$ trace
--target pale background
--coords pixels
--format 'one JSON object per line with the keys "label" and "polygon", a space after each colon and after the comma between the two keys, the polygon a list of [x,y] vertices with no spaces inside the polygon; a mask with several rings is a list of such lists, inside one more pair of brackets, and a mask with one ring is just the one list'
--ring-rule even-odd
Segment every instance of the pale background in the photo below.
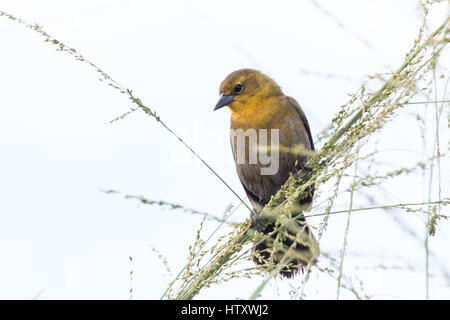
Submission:
{"label": "pale background", "polygon": [[[188,153],[154,120],[139,111],[112,125],[110,120],[127,111],[132,104],[127,98],[98,80],[93,70],[44,43],[39,35],[2,17],[0,27],[0,298],[49,299],[85,298],[128,299],[131,286],[135,299],[158,299],[171,279],[151,247],[155,248],[166,257],[173,274],[177,274],[187,260],[189,245],[193,243],[201,218],[184,213],[143,206],[119,196],[103,194],[100,189],[111,189],[177,203],[219,216],[235,198],[210,172]],[[417,2],[412,0],[380,1],[319,1],[320,5],[344,24],[344,28],[309,1],[33,1],[1,0],[0,9],[26,20],[43,25],[46,31],[83,54],[115,79],[128,88],[199,152],[239,194],[244,195],[235,171],[228,139],[229,111],[212,112],[218,97],[219,84],[228,73],[243,67],[257,68],[270,75],[303,106],[315,136],[327,125],[337,110],[360,85],[367,75],[397,69],[411,46],[423,18]],[[363,283],[364,291],[373,298],[408,298],[421,299],[425,297],[424,216],[377,212],[354,214],[351,223],[344,273]],[[434,130],[434,108],[414,105],[380,136],[380,149],[395,149],[383,165],[391,168],[412,165],[432,154],[432,134]],[[442,275],[450,271],[450,221],[442,221],[435,237],[431,239],[431,298],[450,298],[449,278]],[[388,182],[385,186],[388,196],[378,189],[381,204],[426,201],[428,187],[420,175]],[[261,277],[230,282],[201,292],[199,298],[247,298],[262,281]],[[322,249],[336,256],[342,246],[346,214],[333,216],[322,243]],[[337,284],[332,278],[313,272],[306,293],[308,298],[335,299]],[[263,292],[263,298],[288,298],[292,286],[300,286],[302,275],[291,281],[274,280]],[[414,117],[416,111],[427,116],[430,138],[424,152],[418,123]],[[430,16],[430,28],[439,25],[447,14],[447,3],[434,6]],[[448,161],[442,160],[442,194],[448,197]],[[449,136],[445,118],[441,120],[441,144],[446,148]],[[248,215],[242,207],[231,219],[238,222]],[[205,238],[218,224],[207,221],[203,232]],[[348,202],[337,202],[337,209],[348,209]],[[368,205],[365,199],[356,198],[357,207]],[[353,294],[343,289],[341,298],[354,298]],[[411,236],[407,228],[414,230],[417,236]]]}

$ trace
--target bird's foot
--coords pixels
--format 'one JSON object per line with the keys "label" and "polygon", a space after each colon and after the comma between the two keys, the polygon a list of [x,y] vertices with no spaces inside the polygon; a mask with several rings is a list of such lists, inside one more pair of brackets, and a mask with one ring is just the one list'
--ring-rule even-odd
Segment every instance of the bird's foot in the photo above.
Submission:
{"label": "bird's foot", "polygon": [[311,179],[310,173],[312,172],[312,169],[308,166],[305,164],[298,164],[295,170],[294,171],[293,175],[296,180],[300,171],[301,170],[302,170],[305,176],[308,180]]}

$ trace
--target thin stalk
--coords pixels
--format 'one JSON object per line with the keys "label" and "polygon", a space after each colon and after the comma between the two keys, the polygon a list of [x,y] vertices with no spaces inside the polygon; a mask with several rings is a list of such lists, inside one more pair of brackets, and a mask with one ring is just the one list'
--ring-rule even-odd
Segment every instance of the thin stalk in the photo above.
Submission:
{"label": "thin stalk", "polygon": [[355,165],[353,181],[350,194],[350,202],[347,219],[345,232],[344,234],[343,247],[342,247],[340,260],[339,267],[339,274],[337,280],[337,292],[336,299],[339,300],[340,294],[341,285],[341,281],[343,274],[343,266],[344,260],[347,244],[347,238],[348,236],[350,223],[351,215],[353,207],[354,193],[356,185],[356,181],[357,171],[359,157],[360,143],[357,151],[357,155]]}
{"label": "thin stalk", "polygon": [[[450,198],[446,198],[439,201],[433,201],[414,203],[402,203],[390,205],[384,205],[369,207],[360,208],[352,209],[352,212],[358,212],[370,210],[383,209],[387,210],[389,209],[402,208],[410,206],[418,206],[438,204],[443,205],[449,205],[450,203]],[[347,213],[348,209],[346,210],[342,210],[327,212],[320,213],[307,215],[303,216],[306,218],[317,217],[321,216],[337,214],[342,213]],[[450,217],[450,216],[448,216],[442,215],[446,217]]]}

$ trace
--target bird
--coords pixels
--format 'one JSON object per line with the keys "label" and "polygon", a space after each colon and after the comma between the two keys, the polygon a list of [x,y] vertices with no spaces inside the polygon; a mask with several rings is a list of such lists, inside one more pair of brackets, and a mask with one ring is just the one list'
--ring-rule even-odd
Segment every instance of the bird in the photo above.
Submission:
{"label": "bird", "polygon": [[[240,69],[228,75],[221,83],[219,89],[220,97],[213,111],[227,106],[231,110],[230,129],[230,139],[238,177],[253,208],[252,220],[261,237],[257,238],[253,246],[253,261],[258,265],[269,266],[271,260],[274,265],[279,265],[286,256],[285,253],[290,249],[290,262],[278,270],[281,276],[291,278],[308,265],[316,263],[319,251],[317,242],[303,216],[303,212],[311,208],[314,191],[313,185],[308,188],[306,197],[298,201],[297,206],[292,215],[296,220],[297,228],[287,228],[283,235],[274,221],[262,226],[261,214],[263,208],[293,174],[295,178],[301,170],[308,179],[310,170],[307,164],[315,149],[309,124],[304,112],[295,99],[284,94],[280,86],[271,78],[258,70],[250,69]],[[281,249],[276,241],[282,244]],[[273,160],[274,164],[267,162]]]}

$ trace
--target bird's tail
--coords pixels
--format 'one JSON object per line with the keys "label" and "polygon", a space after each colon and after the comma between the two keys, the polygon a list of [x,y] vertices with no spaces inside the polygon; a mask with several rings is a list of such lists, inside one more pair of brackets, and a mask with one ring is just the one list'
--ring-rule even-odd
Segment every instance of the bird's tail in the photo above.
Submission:
{"label": "bird's tail", "polygon": [[319,246],[303,217],[298,219],[293,218],[282,222],[271,223],[264,228],[255,242],[253,248],[253,259],[256,264],[266,266],[268,270],[273,270],[282,264],[286,265],[280,270],[280,274],[284,277],[291,278],[297,273],[309,264],[315,264],[319,253]]}

